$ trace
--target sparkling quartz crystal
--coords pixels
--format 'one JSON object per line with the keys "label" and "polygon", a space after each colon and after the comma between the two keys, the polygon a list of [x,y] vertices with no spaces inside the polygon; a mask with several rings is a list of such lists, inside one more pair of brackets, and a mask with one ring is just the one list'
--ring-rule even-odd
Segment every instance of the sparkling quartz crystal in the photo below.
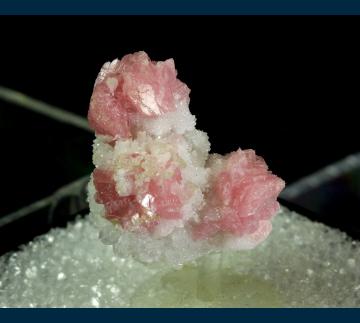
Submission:
{"label": "sparkling quartz crystal", "polygon": [[89,187],[89,199],[91,214],[97,218],[101,231],[100,236],[104,242],[113,246],[116,254],[131,255],[142,261],[150,262],[164,259],[177,264],[192,260],[202,255],[227,248],[236,250],[253,248],[267,237],[271,230],[271,219],[279,210],[277,198],[285,183],[269,171],[264,160],[252,150],[239,150],[224,156],[209,154],[210,146],[207,135],[195,128],[195,118],[189,111],[189,88],[177,78],[174,62],[171,58],[163,62],[152,62],[145,52],[138,52],[104,65],[95,83],[88,116],[89,122],[96,134],[93,159],[95,167]]}
{"label": "sparkling quartz crystal", "polygon": [[[144,264],[129,257],[125,258],[114,256],[112,248],[100,242],[97,236],[99,231],[96,216],[80,218],[65,228],[57,228],[36,239],[15,252],[0,257],[0,307],[178,307],[347,307],[360,307],[360,251],[359,242],[353,241],[344,233],[316,222],[282,208],[278,215],[272,221],[274,229],[269,238],[250,252],[242,252],[224,251],[220,254],[213,254],[205,256],[207,267],[204,271],[202,260],[174,268],[172,263],[164,263]],[[113,234],[119,230],[110,231],[114,226],[110,225],[107,232],[108,244],[114,238]],[[204,297],[204,291],[217,295],[213,299]],[[222,257],[221,266],[216,265],[218,256]],[[190,253],[188,248],[183,250],[184,255]],[[178,259],[184,257],[179,252]]]}

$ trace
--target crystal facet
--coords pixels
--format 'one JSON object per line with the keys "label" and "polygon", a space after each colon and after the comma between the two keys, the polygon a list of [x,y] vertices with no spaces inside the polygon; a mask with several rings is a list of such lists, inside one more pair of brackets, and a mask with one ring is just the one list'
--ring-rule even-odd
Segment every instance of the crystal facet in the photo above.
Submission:
{"label": "crystal facet", "polygon": [[[95,131],[94,158],[95,168],[89,188],[89,198],[91,213],[114,224],[120,232],[120,240],[114,244],[114,250],[121,250],[116,244],[128,242],[131,255],[138,256],[142,244],[146,243],[149,256],[156,248],[169,250],[161,255],[155,252],[153,256],[145,257],[147,261],[154,261],[162,257],[168,258],[175,257],[184,246],[189,250],[189,260],[211,251],[225,248],[236,249],[252,249],[269,235],[271,228],[271,219],[279,210],[277,196],[284,187],[284,182],[269,171],[264,160],[252,150],[238,150],[225,156],[209,154],[210,146],[207,135],[195,128],[195,118],[189,111],[189,88],[177,78],[174,62],[171,58],[163,62],[152,62],[145,52],[137,52],[105,64],[96,80],[88,114],[89,122]],[[108,242],[106,225],[102,223],[102,236]],[[124,238],[131,233],[133,238]]]}

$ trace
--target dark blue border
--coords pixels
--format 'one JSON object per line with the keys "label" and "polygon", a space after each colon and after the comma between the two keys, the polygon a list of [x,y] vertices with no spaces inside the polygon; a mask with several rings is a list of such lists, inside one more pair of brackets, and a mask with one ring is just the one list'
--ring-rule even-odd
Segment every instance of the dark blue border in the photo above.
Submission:
{"label": "dark blue border", "polygon": [[186,15],[190,14],[195,15],[258,15],[356,15],[360,14],[360,2],[356,0],[0,0],[0,14],[30,14],[34,15],[59,14],[86,15],[90,14],[115,15],[121,14],[126,15],[142,15],[146,14],[155,15],[175,15],[182,14]]}
{"label": "dark blue border", "polygon": [[19,322],[34,322],[38,323],[47,322],[55,323],[76,322],[96,323],[103,322],[109,323],[113,322],[120,323],[136,322],[151,323],[155,323],[197,322],[195,320],[207,323],[222,322],[230,323],[234,322],[239,323],[253,322],[280,323],[286,322],[297,323],[315,323],[324,322],[328,323],[349,322],[359,322],[360,316],[360,311],[355,309],[97,309],[99,310],[91,309],[0,309],[0,321],[16,323]]}

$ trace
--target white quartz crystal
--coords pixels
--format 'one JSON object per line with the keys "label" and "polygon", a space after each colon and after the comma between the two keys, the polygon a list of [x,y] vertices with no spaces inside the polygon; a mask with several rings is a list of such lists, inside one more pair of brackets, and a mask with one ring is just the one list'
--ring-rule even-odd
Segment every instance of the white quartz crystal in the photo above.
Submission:
{"label": "white quartz crystal", "polygon": [[[357,267],[360,262],[360,248],[357,242],[350,240],[345,234],[283,209],[273,222],[273,234],[255,250],[211,255],[203,259],[175,269],[166,264],[146,265],[128,258],[115,257],[111,246],[106,246],[97,238],[98,229],[91,217],[79,219],[65,229],[56,229],[23,247],[21,251],[0,257],[0,307],[162,307],[166,306],[189,307],[195,306],[208,307],[353,307],[360,306],[360,272]],[[106,233],[110,244],[119,238],[116,229]],[[158,249],[146,250],[150,255]],[[123,248],[130,242],[123,239]],[[182,237],[178,237],[179,242],[183,243]],[[146,240],[142,246],[146,248]]]}

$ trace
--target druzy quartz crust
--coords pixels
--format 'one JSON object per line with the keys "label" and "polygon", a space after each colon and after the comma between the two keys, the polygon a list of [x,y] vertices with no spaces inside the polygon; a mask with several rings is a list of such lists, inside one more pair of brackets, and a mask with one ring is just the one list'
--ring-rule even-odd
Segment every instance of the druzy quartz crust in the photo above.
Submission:
{"label": "druzy quartz crust", "polygon": [[252,249],[265,239],[271,231],[271,220],[280,208],[276,198],[284,187],[284,182],[269,171],[265,161],[252,150],[238,150],[225,156],[209,153],[210,145],[207,134],[195,128],[196,120],[189,110],[189,88],[178,79],[174,61],[170,59],[163,62],[152,62],[145,52],[138,52],[104,65],[95,83],[88,115],[90,125],[95,131],[93,160],[95,167],[89,186],[89,201],[91,214],[99,221],[101,239],[107,244],[113,245],[115,252],[124,255],[131,255],[145,262],[157,261],[161,259],[176,263],[183,263],[213,251],[228,249]]}

